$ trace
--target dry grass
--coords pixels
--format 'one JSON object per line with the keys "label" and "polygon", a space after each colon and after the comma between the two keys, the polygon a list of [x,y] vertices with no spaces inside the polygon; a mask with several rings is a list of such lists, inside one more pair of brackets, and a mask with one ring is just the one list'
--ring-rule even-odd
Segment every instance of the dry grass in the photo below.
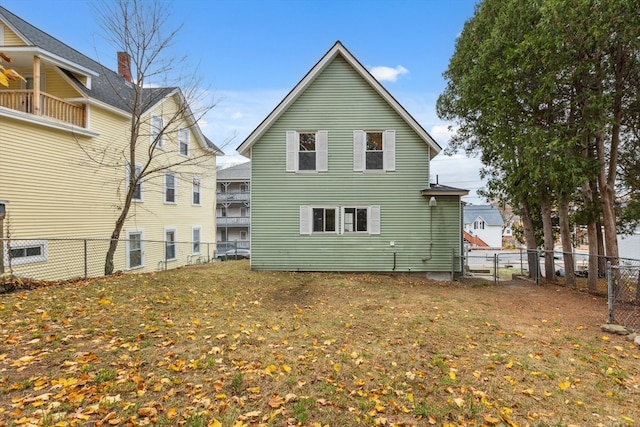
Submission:
{"label": "dry grass", "polygon": [[418,277],[377,275],[250,272],[245,261],[191,267],[157,274],[120,276],[0,295],[0,425],[161,425],[210,426],[499,425],[539,426],[590,425],[631,425],[640,422],[640,351],[623,337],[607,336],[598,329],[606,317],[605,300],[555,286],[515,285],[483,286],[429,282]]}

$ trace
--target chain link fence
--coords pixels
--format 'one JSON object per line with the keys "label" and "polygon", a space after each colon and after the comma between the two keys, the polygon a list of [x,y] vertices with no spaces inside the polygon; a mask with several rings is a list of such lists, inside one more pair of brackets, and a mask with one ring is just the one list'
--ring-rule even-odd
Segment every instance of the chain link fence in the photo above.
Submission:
{"label": "chain link fence", "polygon": [[640,331],[640,265],[613,265],[609,264],[607,270],[607,274],[609,321],[611,323],[622,325],[636,332]]}
{"label": "chain link fence", "polygon": [[[43,281],[60,281],[104,276],[105,270],[105,261],[110,239],[12,239],[0,239],[0,247],[2,254],[0,258],[0,276]],[[115,272],[146,272],[167,270],[191,264],[209,263],[216,258],[216,244],[204,242],[167,242],[163,241],[119,239],[118,246],[113,259]]]}
{"label": "chain link fence", "polygon": [[[526,276],[538,283],[545,279],[545,261],[548,256],[553,264],[553,273],[558,284],[564,284],[565,266],[564,253],[559,251],[544,251],[520,249],[507,251],[495,250],[474,250],[467,252],[464,256],[464,270],[466,275],[483,278],[496,283],[512,281],[515,276]],[[587,280],[590,254],[579,252],[573,252],[574,274],[578,280],[578,287],[586,289],[586,278]],[[607,284],[605,279],[607,262],[610,258],[598,256],[597,261],[598,268],[597,289],[591,291],[598,294],[607,295]],[[623,266],[635,266],[640,267],[640,259],[619,258],[619,264]]]}

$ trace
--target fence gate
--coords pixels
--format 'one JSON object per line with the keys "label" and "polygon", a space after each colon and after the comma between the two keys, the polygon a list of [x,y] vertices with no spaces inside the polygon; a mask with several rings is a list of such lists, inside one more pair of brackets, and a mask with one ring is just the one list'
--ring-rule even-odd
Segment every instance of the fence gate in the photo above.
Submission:
{"label": "fence gate", "polygon": [[640,331],[640,266],[613,265],[609,264],[607,270],[608,303],[609,315],[609,322],[625,326],[630,329],[636,332]]}

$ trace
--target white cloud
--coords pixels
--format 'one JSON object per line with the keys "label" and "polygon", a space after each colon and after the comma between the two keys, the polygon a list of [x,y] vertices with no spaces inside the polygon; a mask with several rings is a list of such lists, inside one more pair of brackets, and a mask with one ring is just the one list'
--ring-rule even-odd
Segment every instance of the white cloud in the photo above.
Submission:
{"label": "white cloud", "polygon": [[455,133],[455,129],[449,129],[449,125],[446,125],[436,125],[432,127],[429,133],[436,141],[441,146],[450,140],[451,136]]}
{"label": "white cloud", "polygon": [[379,81],[389,81],[393,82],[397,81],[398,77],[401,75],[409,73],[409,70],[400,65],[393,68],[385,66],[375,66],[370,68],[371,74]]}

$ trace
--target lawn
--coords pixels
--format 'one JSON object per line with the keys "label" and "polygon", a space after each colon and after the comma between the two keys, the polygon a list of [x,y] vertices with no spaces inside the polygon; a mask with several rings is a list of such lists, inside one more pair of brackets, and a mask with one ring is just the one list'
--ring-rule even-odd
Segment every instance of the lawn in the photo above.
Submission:
{"label": "lawn", "polygon": [[94,425],[99,426],[349,426],[476,425],[499,426],[638,425],[640,419],[640,350],[623,337],[605,334],[599,329],[607,314],[605,299],[561,287],[526,284],[479,285],[430,282],[418,276],[265,272],[249,272],[247,260],[188,267],[155,274],[128,274],[0,295],[0,426],[27,425],[56,426]]}

